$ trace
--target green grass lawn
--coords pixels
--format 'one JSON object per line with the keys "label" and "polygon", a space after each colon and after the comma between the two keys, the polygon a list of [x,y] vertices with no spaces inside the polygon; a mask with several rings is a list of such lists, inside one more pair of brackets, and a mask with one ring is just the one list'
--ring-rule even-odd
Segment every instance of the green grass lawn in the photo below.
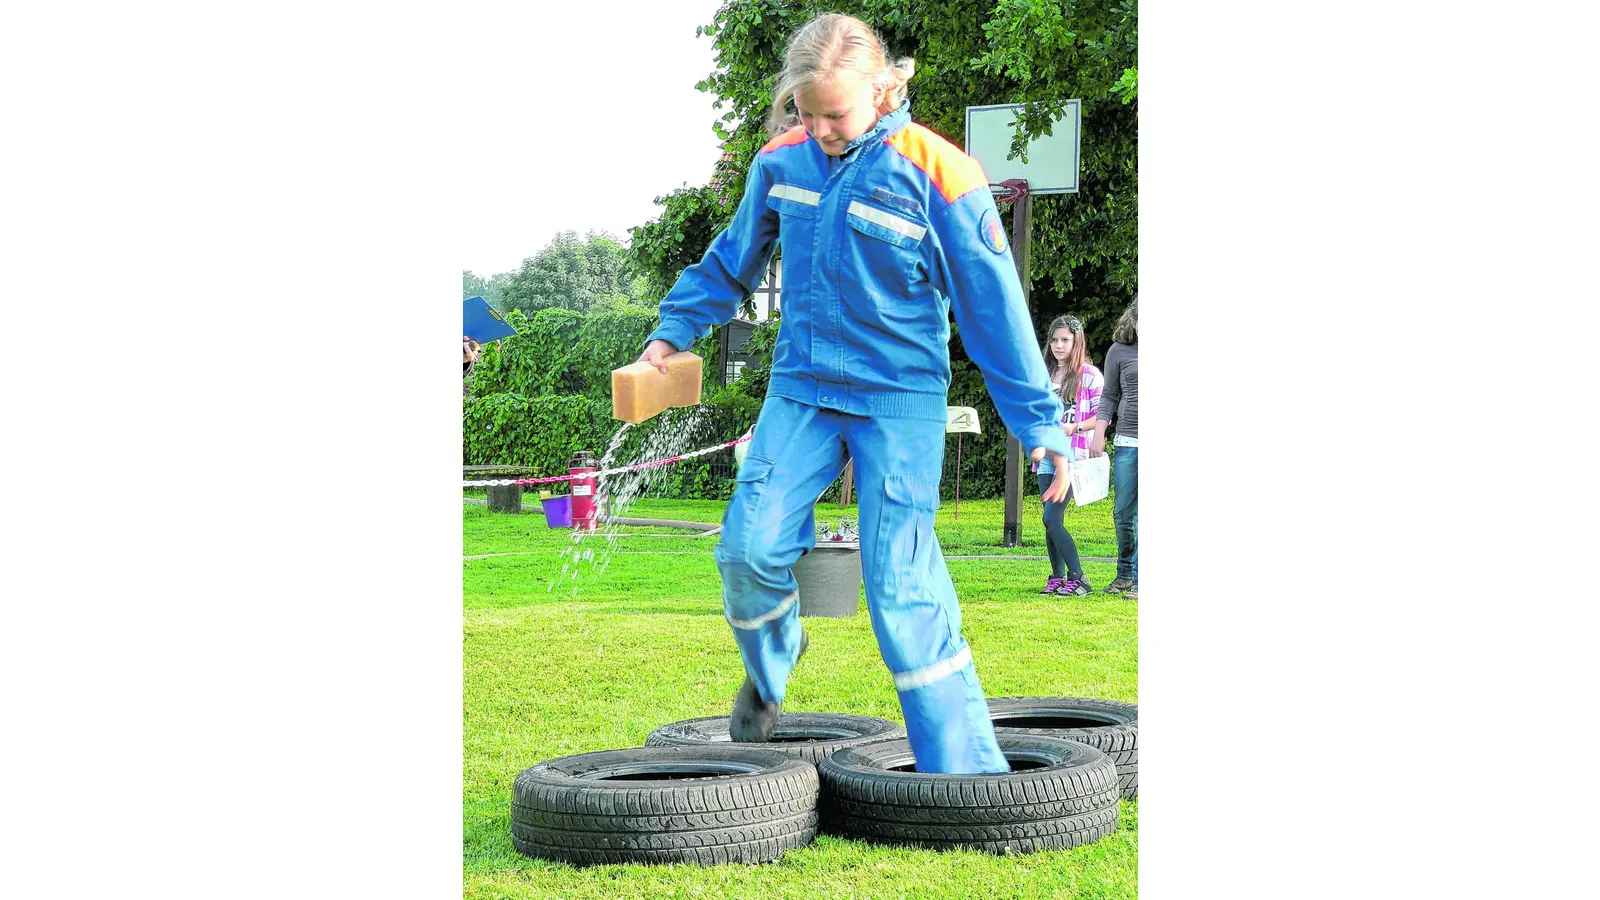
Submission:
{"label": "green grass lawn", "polygon": [[[679,719],[725,714],[744,674],[721,609],[720,581],[710,554],[716,538],[682,537],[686,532],[625,527],[628,537],[585,539],[576,552],[592,551],[571,579],[570,532],[549,530],[537,510],[511,517],[464,504],[464,555],[513,554],[464,561],[465,633],[464,760],[465,896],[476,898],[643,898],[676,897],[848,898],[1019,897],[1133,898],[1137,896],[1137,803],[1122,802],[1120,831],[1088,847],[1013,857],[877,846],[827,835],[769,865],[708,867],[615,865],[581,868],[522,857],[511,845],[508,806],[515,773],[539,761],[568,754],[641,745],[651,729]],[[1043,560],[951,560],[950,564],[979,673],[989,696],[1052,695],[1137,700],[1137,604],[1101,594],[1073,601],[1036,595],[1049,567]],[[865,713],[902,722],[891,680],[879,656],[862,600],[861,614],[845,619],[807,618],[811,648],[790,682],[787,710]],[[937,530],[946,555],[1043,554],[1039,500],[1024,507],[1022,548],[1000,548],[1003,502],[963,500],[957,522],[950,499],[938,511]],[[1115,556],[1109,502],[1068,510],[1068,525],[1084,556]],[[718,522],[725,504],[709,501],[641,501],[628,515]],[[1103,586],[1115,575],[1113,563],[1084,563],[1092,583]],[[835,503],[819,510],[819,516],[838,516]]]}
{"label": "green grass lawn", "polygon": [[[1037,494],[1025,493],[1020,515],[1022,543],[1013,549],[1000,546],[1004,522],[1004,507],[1002,499],[963,500],[958,515],[952,500],[945,496],[937,513],[936,528],[945,555],[1045,555],[1042,504]],[[469,510],[464,546],[466,555],[542,550],[546,545],[529,546],[526,542],[547,528],[537,507],[520,516],[489,516],[484,509],[476,526]],[[1114,558],[1117,553],[1109,499],[1081,508],[1069,504],[1063,520],[1081,555]],[[719,523],[726,503],[721,501],[643,499],[632,506],[625,516]],[[841,515],[859,518],[855,503],[842,508],[835,502],[818,506],[817,521],[836,522]],[[683,535],[683,531],[627,527],[627,532],[654,532]],[[537,503],[537,492],[524,493],[524,504]],[[484,492],[465,491],[466,496],[482,499]],[[1091,573],[1091,579],[1096,586],[1104,584]]]}

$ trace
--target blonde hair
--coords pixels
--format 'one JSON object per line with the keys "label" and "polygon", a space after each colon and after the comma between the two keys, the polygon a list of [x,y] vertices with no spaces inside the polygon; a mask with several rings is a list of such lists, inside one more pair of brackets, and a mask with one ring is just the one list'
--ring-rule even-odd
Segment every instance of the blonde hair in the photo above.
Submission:
{"label": "blonde hair", "polygon": [[854,72],[884,88],[878,110],[880,114],[894,110],[905,101],[908,81],[913,77],[915,66],[913,58],[903,57],[889,63],[882,39],[864,22],[852,16],[831,13],[817,16],[797,31],[789,40],[784,66],[779,75],[768,120],[769,133],[776,135],[798,125],[798,117],[786,108],[795,94],[842,71]]}

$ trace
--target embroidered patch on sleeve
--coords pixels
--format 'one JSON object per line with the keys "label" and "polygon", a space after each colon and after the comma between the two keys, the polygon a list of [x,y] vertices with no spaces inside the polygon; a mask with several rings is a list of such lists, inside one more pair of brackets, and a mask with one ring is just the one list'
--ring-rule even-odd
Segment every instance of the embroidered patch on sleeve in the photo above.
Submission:
{"label": "embroidered patch on sleeve", "polygon": [[979,226],[980,236],[984,244],[994,253],[1000,254],[1005,252],[1007,248],[1006,235],[995,209],[987,209],[980,220]]}

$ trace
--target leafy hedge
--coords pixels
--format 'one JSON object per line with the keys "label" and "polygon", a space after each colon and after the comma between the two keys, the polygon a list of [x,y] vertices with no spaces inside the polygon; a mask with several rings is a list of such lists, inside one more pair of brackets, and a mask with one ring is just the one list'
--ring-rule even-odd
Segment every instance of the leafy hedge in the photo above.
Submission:
{"label": "leafy hedge", "polygon": [[612,420],[609,400],[578,395],[528,396],[513,391],[467,399],[463,425],[465,465],[510,465],[531,467],[542,475],[564,474],[570,457],[584,450],[603,451],[618,423]]}
{"label": "leafy hedge", "polygon": [[[578,395],[535,396],[506,392],[467,400],[464,418],[465,464],[529,466],[542,476],[566,474],[569,459],[583,451],[603,453],[622,423],[611,418],[611,399]],[[761,402],[734,390],[715,389],[703,398],[704,413],[697,418],[698,426],[685,430],[676,451],[693,450],[738,436],[755,423]],[[730,499],[733,487],[730,450],[665,467],[651,494],[682,499]],[[644,462],[643,449],[661,429],[689,417],[686,410],[661,415],[630,429],[615,458],[618,462]]]}
{"label": "leafy hedge", "polygon": [[[622,423],[611,418],[611,370],[635,361],[656,321],[655,310],[625,305],[601,306],[585,314],[557,307],[542,309],[531,320],[516,309],[505,315],[518,334],[486,349],[475,368],[463,414],[464,464],[529,466],[544,475],[565,474],[568,460],[581,451],[603,452]],[[716,344],[710,337],[691,348],[705,359],[703,402],[705,413],[677,450],[690,450],[738,436],[755,423],[761,398],[748,396],[741,384],[727,390],[715,384]],[[658,495],[686,499],[728,499],[732,490],[731,453],[721,453],[669,467],[656,481]],[[616,459],[639,462],[642,448],[664,424],[684,417],[680,413],[653,419],[630,430]]]}
{"label": "leafy hedge", "polygon": [[[559,307],[542,308],[530,321],[520,310],[511,310],[505,318],[519,333],[485,348],[472,377],[472,394],[482,397],[498,393],[520,393],[527,397],[572,394],[610,398],[611,370],[635,362],[657,322],[655,309],[626,304],[613,304],[584,314]],[[690,348],[704,359],[703,382],[710,386],[716,379],[716,346],[714,336],[697,342]]]}
{"label": "leafy hedge", "polygon": [[511,310],[505,318],[519,333],[487,348],[474,369],[472,393],[484,397],[499,393],[519,393],[527,397],[578,394],[593,398],[610,396],[610,370],[636,359],[655,321],[655,311],[644,308],[619,305],[584,314],[558,307],[543,308],[530,321],[520,310]]}

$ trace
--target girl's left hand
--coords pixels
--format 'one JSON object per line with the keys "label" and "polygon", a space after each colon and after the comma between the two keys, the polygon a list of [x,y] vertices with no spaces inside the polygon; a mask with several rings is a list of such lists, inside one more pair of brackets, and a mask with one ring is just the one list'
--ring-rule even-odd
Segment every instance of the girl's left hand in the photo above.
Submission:
{"label": "girl's left hand", "polygon": [[[1071,484],[1071,476],[1070,459],[1060,454],[1049,453],[1055,468],[1055,475],[1051,484],[1042,494],[1043,501],[1048,503],[1053,502],[1057,503],[1064,502]],[[1030,457],[1035,463],[1042,460],[1048,451],[1043,446],[1031,450]]]}

